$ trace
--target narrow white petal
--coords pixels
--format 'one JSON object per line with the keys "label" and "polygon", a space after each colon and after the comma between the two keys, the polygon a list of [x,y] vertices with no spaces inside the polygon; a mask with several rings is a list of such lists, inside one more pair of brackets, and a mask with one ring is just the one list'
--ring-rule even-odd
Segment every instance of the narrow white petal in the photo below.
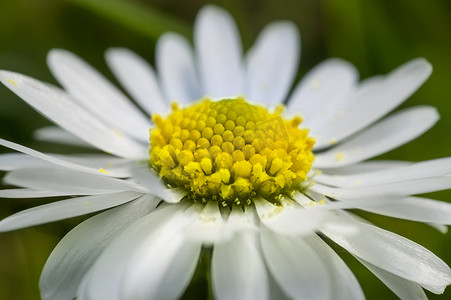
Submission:
{"label": "narrow white petal", "polygon": [[319,168],[330,168],[350,165],[384,153],[396,148],[418,137],[434,125],[438,121],[439,117],[437,110],[435,108],[426,106],[418,106],[416,107],[407,109],[392,115],[354,137],[350,140],[338,146],[317,155],[314,163],[314,167]]}
{"label": "narrow white petal", "polygon": [[111,194],[90,196],[74,198],[55,202],[28,209],[15,214],[0,221],[0,232],[4,232],[45,223],[56,221],[73,217],[87,214],[120,205],[133,200],[140,196],[141,194],[134,192],[122,192]]}
{"label": "narrow white petal", "polygon": [[56,143],[70,145],[87,148],[92,148],[93,146],[84,141],[75,135],[61,128],[54,126],[48,126],[46,127],[40,128],[33,133],[33,137],[38,140],[43,141]]}
{"label": "narrow white petal", "polygon": [[269,299],[269,285],[267,271],[257,244],[254,234],[244,233],[246,234],[239,234],[229,241],[215,245],[213,250],[212,265],[212,285],[216,299],[221,300],[252,299]]}
{"label": "narrow white petal", "polygon": [[426,224],[443,234],[447,234],[448,232],[448,226],[446,225],[434,223],[428,223]]}
{"label": "narrow white petal", "polygon": [[151,65],[141,57],[130,50],[123,48],[111,48],[106,51],[105,56],[108,65],[118,80],[126,90],[148,114],[155,112],[164,112],[168,110],[169,106],[162,94],[154,71]]}
{"label": "narrow white petal", "polygon": [[311,126],[318,119],[324,118],[324,115],[328,116],[345,98],[354,88],[358,79],[358,73],[355,67],[348,62],[334,57],[323,62],[310,71],[296,87],[287,105],[289,112],[301,114],[304,118],[304,126]]}
{"label": "narrow white petal", "polygon": [[119,179],[69,170],[53,168],[29,168],[12,171],[5,176],[4,181],[9,184],[38,190],[64,192],[71,193],[77,193],[81,195],[98,194],[103,194],[128,190],[141,192],[144,191],[138,185]]}
{"label": "narrow white petal", "polygon": [[186,104],[199,99],[203,96],[201,92],[194,61],[194,55],[188,41],[180,35],[173,33],[166,33],[159,38],[156,47],[156,62],[162,87],[166,97],[166,101],[178,101],[183,104]]}
{"label": "narrow white petal", "polygon": [[307,242],[324,261],[330,275],[332,283],[332,292],[333,298],[337,300],[360,299],[365,299],[362,289],[354,274],[352,272],[336,252],[320,238],[316,235],[312,235],[305,239]]}
{"label": "narrow white petal", "polygon": [[334,168],[330,169],[322,168],[321,171],[327,174],[336,175],[356,175],[362,173],[366,173],[385,170],[388,169],[394,169],[396,168],[410,165],[413,162],[406,161],[384,160],[372,160],[368,161],[362,162],[348,166],[345,166],[341,168]]}
{"label": "narrow white petal", "polygon": [[290,88],[296,74],[297,68],[299,62],[300,46],[299,32],[294,24],[290,22],[279,22],[272,22],[264,28],[254,45],[249,51],[247,55],[247,66],[245,82],[245,94],[247,98],[253,101],[259,101],[271,106],[283,102]]}
{"label": "narrow white petal", "polygon": [[334,188],[319,184],[313,185],[310,190],[328,197],[341,200],[358,200],[363,201],[367,198],[374,200],[384,198],[398,198],[403,196],[420,194],[437,191],[449,189],[451,188],[451,176],[445,176],[441,177],[436,177],[417,179],[406,181],[389,183],[364,187]]}
{"label": "narrow white petal", "polygon": [[[425,248],[403,237],[372,225],[337,217],[334,219],[330,219],[330,226],[324,226],[321,230],[324,234],[336,243],[354,255],[378,267],[403,278],[417,283],[434,293],[442,293],[445,287],[451,283],[451,269],[439,258]],[[349,232],[334,229],[343,225],[355,227],[355,232]]]}
{"label": "narrow white petal", "polygon": [[52,197],[61,196],[76,195],[80,195],[77,193],[66,192],[46,191],[41,190],[25,189],[2,189],[4,190],[0,190],[0,198],[35,198]]}
{"label": "narrow white petal", "polygon": [[451,174],[451,157],[443,158],[415,163],[401,167],[384,169],[377,171],[363,172],[356,175],[342,175],[338,176],[334,175],[322,174],[315,176],[315,181],[330,185],[343,187],[360,186],[366,186],[417,179],[431,177],[437,177]]}
{"label": "narrow white petal", "polygon": [[242,48],[238,30],[231,16],[224,10],[215,6],[209,5],[203,7],[198,14],[195,24],[194,33],[194,39],[197,52],[198,65],[201,83],[203,87],[203,94],[215,97],[220,97],[235,96],[243,93],[243,77],[242,54]]}
{"label": "narrow white petal", "polygon": [[277,206],[263,199],[255,199],[254,202],[260,221],[272,230],[280,234],[291,235],[297,236],[302,235],[309,234],[318,227],[321,223],[328,215],[327,210],[312,209],[297,207],[287,207]]}
{"label": "narrow white petal", "polygon": [[47,62],[52,73],[60,83],[81,105],[98,118],[118,130],[145,143],[148,139],[148,129],[150,126],[150,120],[139,111],[128,98],[124,96],[120,90],[113,85],[95,69],[73,53],[60,49],[53,49],[48,53]]}
{"label": "narrow white petal", "polygon": [[364,92],[360,91],[356,93],[357,99],[354,100],[350,99],[349,104],[337,109],[337,113],[330,118],[322,121],[323,126],[314,132],[317,136],[317,148],[331,145],[331,141],[337,142],[357,132],[363,128],[373,123],[391,111],[403,102],[415,92],[426,80],[430,75],[432,71],[432,66],[425,59],[419,58],[408,62],[390,73],[382,80],[375,80],[371,82]]}
{"label": "narrow white petal", "polygon": [[298,237],[290,237],[274,233],[263,226],[261,233],[261,239],[263,251],[266,263],[274,278],[285,293],[289,296],[296,299],[328,299],[331,295],[331,284],[329,274],[323,261],[319,255],[302,239]]}
{"label": "narrow white petal", "polygon": [[57,88],[20,74],[6,71],[0,71],[0,81],[11,90],[42,114],[63,128],[87,142],[104,151],[121,157],[132,158],[141,158],[146,157],[147,147],[131,139],[108,127],[90,114],[84,109],[78,105],[64,92]]}
{"label": "narrow white petal", "polygon": [[47,261],[42,272],[40,282],[41,297],[46,300],[72,299],[77,297],[76,293],[79,285],[83,277],[104,249],[112,240],[117,235],[125,228],[138,219],[147,214],[155,208],[159,201],[150,196],[144,196],[139,199],[123,206],[112,209],[97,215],[83,222],[68,233],[58,244],[52,252]]}
{"label": "narrow white petal", "polygon": [[407,197],[399,199],[395,199],[389,203],[385,202],[386,203],[377,204],[367,207],[361,208],[367,211],[387,216],[403,219],[429,223],[433,223],[451,225],[451,204],[443,201],[439,201],[417,197]]}
{"label": "narrow white petal", "polygon": [[357,259],[377,277],[401,299],[422,300],[426,300],[427,296],[420,285],[414,282],[405,279],[386,271],[386,270],[377,267],[361,259]]}
{"label": "narrow white petal", "polygon": [[86,172],[88,173],[116,177],[125,177],[129,176],[128,167],[129,161],[107,155],[108,159],[103,158],[106,156],[92,156],[91,159],[65,155],[55,154],[45,154],[18,144],[4,140],[0,138],[0,145],[4,146],[23,153],[27,155],[14,153],[4,154],[0,155],[0,170],[14,170],[31,167],[54,167],[55,165],[61,167],[76,171]]}

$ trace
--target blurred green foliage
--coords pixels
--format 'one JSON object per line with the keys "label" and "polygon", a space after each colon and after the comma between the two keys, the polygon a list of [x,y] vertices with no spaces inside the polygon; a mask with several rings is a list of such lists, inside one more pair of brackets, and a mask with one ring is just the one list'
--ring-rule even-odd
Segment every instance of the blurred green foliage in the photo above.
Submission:
{"label": "blurred green foliage", "polygon": [[[108,47],[119,46],[130,48],[153,63],[155,41],[159,34],[169,29],[189,37],[197,11],[206,3],[213,3],[223,7],[232,13],[242,35],[244,49],[249,48],[264,25],[276,19],[287,19],[296,23],[302,34],[302,56],[298,79],[316,64],[328,57],[341,57],[355,64],[361,73],[361,78],[388,72],[408,60],[422,55],[434,65],[434,72],[429,80],[403,107],[426,103],[438,108],[442,117],[438,124],[421,138],[383,156],[384,159],[399,159],[416,161],[451,155],[451,107],[449,103],[451,96],[451,2],[447,0],[424,1],[420,0],[302,0],[252,0],[248,1],[232,0],[155,0],[151,1],[85,0],[54,1],[50,0],[27,0],[5,1],[0,2],[0,69],[14,70],[56,84],[45,64],[46,53],[53,48],[65,48],[80,55],[114,81],[103,60],[103,53]],[[67,221],[44,225],[0,235],[0,299],[39,299],[38,282],[40,272],[47,256],[62,236],[84,218],[76,218]],[[45,151],[68,152],[75,149],[35,142],[32,138],[33,130],[51,124],[5,88],[0,87],[0,137]],[[425,225],[368,214],[364,214],[371,222],[401,234],[429,248],[451,265],[451,234],[443,235]],[[355,272],[369,299],[395,299],[394,295],[349,255],[339,249],[339,252]],[[28,200],[0,199],[0,219],[20,210],[51,200]],[[194,281],[185,298],[199,297],[195,287],[205,288],[205,284]],[[429,195],[449,202],[451,192],[447,191]],[[451,293],[449,288],[442,299],[451,298]],[[437,296],[428,294],[432,300]],[[8,151],[0,148],[0,153]]]}

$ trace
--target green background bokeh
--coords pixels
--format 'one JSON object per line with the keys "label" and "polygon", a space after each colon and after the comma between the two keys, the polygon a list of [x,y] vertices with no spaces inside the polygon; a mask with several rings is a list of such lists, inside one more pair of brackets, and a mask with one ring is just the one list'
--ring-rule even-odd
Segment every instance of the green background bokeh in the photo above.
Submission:
{"label": "green background bokeh", "polygon": [[[279,19],[291,20],[299,27],[302,39],[302,53],[298,80],[316,64],[329,57],[341,57],[351,62],[359,69],[362,79],[373,75],[386,73],[412,58],[423,56],[435,66],[432,76],[402,107],[425,104],[437,107],[442,117],[435,127],[418,139],[383,156],[384,159],[396,159],[418,161],[451,155],[451,104],[451,1],[397,0],[290,0],[270,1],[260,0],[244,1],[234,0],[212,1],[191,0],[117,1],[74,0],[68,1],[34,0],[0,1],[0,68],[19,72],[56,84],[46,66],[45,55],[51,48],[65,48],[78,54],[115,82],[104,61],[103,54],[108,47],[120,46],[132,49],[153,63],[155,41],[160,33],[169,29],[176,30],[189,37],[197,11],[206,3],[214,3],[227,9],[234,17],[239,27],[245,50],[249,49],[261,29],[271,21]],[[45,259],[62,236],[86,217],[33,227],[13,232],[0,234],[0,299],[39,299],[38,280]],[[0,86],[0,137],[44,151],[67,153],[82,150],[36,142],[32,138],[33,130],[51,123],[4,87]],[[372,222],[409,238],[427,247],[451,265],[451,234],[443,235],[426,225],[361,213]],[[369,299],[396,299],[387,288],[343,250],[341,255],[352,268]],[[29,207],[45,203],[50,200],[0,199],[0,218]],[[428,196],[449,202],[451,192],[445,190]],[[191,298],[199,297],[203,293],[190,289]],[[441,299],[451,298],[451,293],[449,288]],[[9,152],[2,148],[0,153]],[[438,297],[429,293],[430,298]]]}

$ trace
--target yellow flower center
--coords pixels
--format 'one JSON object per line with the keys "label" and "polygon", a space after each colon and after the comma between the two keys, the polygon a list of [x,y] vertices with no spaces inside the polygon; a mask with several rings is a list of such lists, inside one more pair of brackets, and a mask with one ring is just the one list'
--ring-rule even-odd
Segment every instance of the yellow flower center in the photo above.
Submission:
{"label": "yellow flower center", "polygon": [[312,151],[314,140],[308,136],[308,130],[297,128],[303,119],[297,116],[291,120],[284,120],[281,115],[283,107],[279,107],[272,113],[263,107],[250,104],[243,98],[229,99],[216,101],[206,98],[188,107],[180,109],[176,103],[172,104],[172,113],[166,118],[154,114],[153,120],[157,126],[150,131],[150,163],[167,185],[174,187],[183,187],[189,191],[188,197],[196,201],[219,201],[224,206],[234,204],[251,204],[253,197],[260,196],[276,204],[280,196],[300,187],[301,182],[305,180],[314,158]]}

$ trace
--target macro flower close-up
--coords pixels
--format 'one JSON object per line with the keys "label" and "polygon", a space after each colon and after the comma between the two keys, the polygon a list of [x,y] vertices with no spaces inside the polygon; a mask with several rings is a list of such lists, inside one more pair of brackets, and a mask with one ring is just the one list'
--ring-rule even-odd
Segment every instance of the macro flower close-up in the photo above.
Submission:
{"label": "macro flower close-up", "polygon": [[155,67],[130,49],[114,47],[105,52],[106,63],[121,87],[117,86],[79,56],[67,50],[53,49],[48,53],[47,64],[58,85],[51,84],[14,71],[0,70],[1,83],[54,124],[40,129],[34,134],[38,140],[85,149],[84,153],[66,154],[44,152],[0,138],[0,145],[15,151],[0,155],[0,170],[5,171],[0,198],[51,198],[44,204],[31,206],[0,221],[0,233],[95,213],[68,232],[52,251],[43,268],[39,284],[41,298],[47,300],[82,299],[180,299],[198,272],[206,272],[210,297],[217,299],[366,299],[358,278],[341,257],[342,253],[351,255],[400,299],[428,299],[425,290],[440,295],[451,282],[451,268],[439,257],[418,243],[374,224],[356,211],[423,223],[445,233],[451,222],[451,205],[444,201],[431,199],[418,195],[451,189],[451,156],[417,162],[373,159],[418,138],[439,120],[438,110],[428,104],[396,109],[420,88],[432,73],[432,65],[424,57],[409,60],[387,74],[360,80],[356,66],[340,58],[327,58],[296,81],[301,50],[300,36],[297,27],[289,21],[274,21],[264,27],[249,50],[244,52],[238,29],[231,15],[222,7],[207,5],[200,9],[195,20],[192,41],[170,31],[158,38],[155,51]]}

